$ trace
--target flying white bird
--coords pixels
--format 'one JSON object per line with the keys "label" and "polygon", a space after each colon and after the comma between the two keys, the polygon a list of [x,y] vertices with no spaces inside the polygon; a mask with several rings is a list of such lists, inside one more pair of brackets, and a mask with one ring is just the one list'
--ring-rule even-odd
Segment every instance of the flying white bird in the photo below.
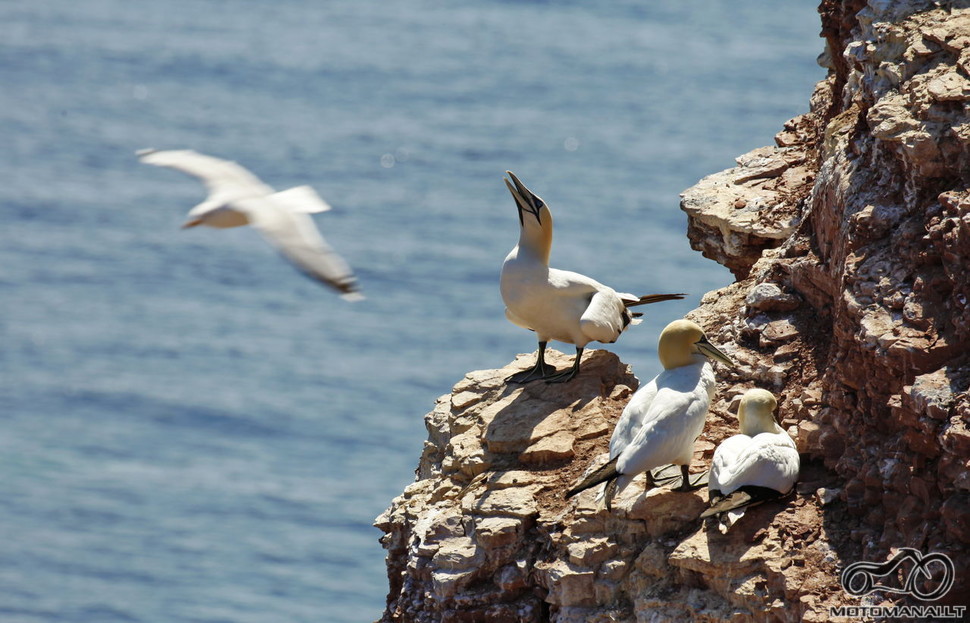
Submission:
{"label": "flying white bird", "polygon": [[688,468],[693,456],[694,443],[703,430],[708,410],[715,388],[715,377],[708,357],[733,367],[733,361],[709,342],[699,326],[688,320],[676,320],[665,327],[659,339],[658,354],[664,370],[646,385],[637,390],[624,410],[614,430],[610,445],[610,460],[566,493],[567,498],[603,482],[607,483],[604,493],[607,510],[611,508],[612,498],[626,487],[638,473],[647,472],[647,487],[653,486],[650,470],[672,463],[681,467],[681,491],[692,489]]}
{"label": "flying white bird", "polygon": [[[578,374],[584,347],[591,341],[613,343],[630,324],[638,324],[641,314],[629,312],[630,307],[657,302],[684,298],[685,294],[658,294],[643,296],[620,293],[582,274],[548,267],[553,230],[552,214],[544,201],[525,187],[510,170],[505,181],[516,203],[520,222],[520,241],[506,257],[501,274],[500,286],[508,320],[518,326],[535,331],[539,348],[535,364],[532,368],[507,377],[506,382],[523,383],[539,379],[552,383],[569,381]],[[545,362],[544,355],[549,339],[576,345],[576,354],[572,368],[561,372]]]}
{"label": "flying white bird", "polygon": [[746,507],[782,497],[790,493],[799,474],[800,460],[795,444],[787,433],[775,422],[774,413],[778,401],[766,390],[756,388],[748,390],[743,396],[738,411],[740,433],[725,440],[715,449],[709,480],[710,506],[700,517],[720,516],[719,529],[724,532],[743,515]]}
{"label": "flying white bird", "polygon": [[206,199],[189,211],[183,229],[201,225],[223,228],[251,225],[276,249],[306,275],[339,291],[344,299],[352,301],[362,299],[356,277],[347,263],[323,238],[308,214],[331,210],[330,206],[308,185],[277,192],[237,163],[198,153],[192,150],[161,150],[146,149],[136,152],[141,162],[174,169],[198,178],[204,183],[209,193]]}

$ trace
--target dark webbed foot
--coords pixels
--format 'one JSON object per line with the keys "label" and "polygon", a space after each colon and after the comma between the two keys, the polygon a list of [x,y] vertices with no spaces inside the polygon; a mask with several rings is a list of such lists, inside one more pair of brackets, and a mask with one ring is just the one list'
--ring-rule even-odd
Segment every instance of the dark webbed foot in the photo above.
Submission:
{"label": "dark webbed foot", "polygon": [[681,465],[678,472],[678,466],[669,464],[650,471],[648,475],[653,481],[656,486],[665,486],[677,491],[692,491],[707,485],[709,477],[709,471],[705,471],[697,474],[691,475],[688,470],[687,466]]}
{"label": "dark webbed foot", "polygon": [[557,369],[548,365],[544,365],[540,370],[540,366],[534,366],[533,368],[516,373],[506,377],[505,383],[522,384],[537,380],[543,379],[548,376],[557,374]]}
{"label": "dark webbed foot", "polygon": [[542,378],[545,382],[550,384],[557,383],[564,383],[570,381],[578,375],[580,367],[580,363],[583,351],[583,348],[577,347],[576,350],[576,354],[573,365],[569,370],[548,375]]}
{"label": "dark webbed foot", "polygon": [[681,477],[678,466],[672,464],[668,464],[649,471],[647,473],[649,485],[655,487],[678,486],[681,481]]}
{"label": "dark webbed foot", "polygon": [[695,490],[707,486],[709,482],[710,473],[708,469],[700,473],[692,475],[689,480],[691,488],[691,490]]}
{"label": "dark webbed foot", "polygon": [[539,342],[539,348],[534,366],[530,369],[522,371],[506,377],[505,382],[520,384],[546,378],[551,375],[556,375],[558,372],[556,368],[547,364],[544,360],[544,355],[547,344],[546,342]]}
{"label": "dark webbed foot", "polygon": [[681,469],[680,485],[675,490],[683,492],[687,492],[695,490],[707,484],[709,472],[705,471],[692,477],[688,470],[688,466],[682,464]]}
{"label": "dark webbed foot", "polygon": [[546,383],[553,384],[564,383],[570,381],[578,374],[578,370],[574,367],[568,370],[543,377]]}

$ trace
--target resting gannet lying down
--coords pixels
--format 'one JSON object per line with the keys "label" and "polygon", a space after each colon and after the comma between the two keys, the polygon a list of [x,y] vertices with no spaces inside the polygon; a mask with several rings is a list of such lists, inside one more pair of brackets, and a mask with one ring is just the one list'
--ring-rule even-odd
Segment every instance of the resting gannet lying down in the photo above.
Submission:
{"label": "resting gannet lying down", "polygon": [[208,198],[190,210],[183,228],[204,225],[217,228],[230,228],[249,224],[259,231],[267,241],[306,275],[339,291],[346,300],[354,301],[362,299],[355,275],[342,257],[337,254],[323,238],[308,214],[332,209],[310,186],[301,186],[277,192],[237,163],[201,154],[191,150],[160,150],[146,149],[136,152],[141,162],[174,169],[199,178],[209,190]]}
{"label": "resting gannet lying down", "polygon": [[733,367],[733,361],[709,342],[700,327],[691,321],[681,319],[668,324],[659,338],[658,355],[664,370],[646,385],[637,390],[624,410],[614,430],[610,445],[610,461],[593,472],[566,494],[566,498],[606,481],[604,493],[607,510],[611,508],[612,497],[621,491],[641,472],[647,472],[647,486],[653,486],[650,470],[671,463],[681,466],[681,490],[691,490],[688,468],[693,455],[694,442],[703,430],[708,410],[715,388],[715,377],[708,357]]}
{"label": "resting gannet lying down", "polygon": [[[579,372],[581,358],[584,348],[591,341],[613,343],[629,324],[638,324],[641,314],[631,313],[628,308],[650,303],[684,298],[685,294],[658,294],[639,297],[631,294],[620,293],[582,274],[550,268],[549,261],[553,230],[553,220],[548,205],[523,185],[511,171],[506,171],[514,184],[504,179],[516,203],[520,222],[520,243],[506,256],[501,275],[500,286],[508,320],[516,325],[536,332],[539,348],[534,368],[507,377],[506,382],[523,383],[538,379],[554,382],[567,382]],[[576,345],[576,356],[571,370],[560,372],[545,362],[544,354],[549,339]]]}
{"label": "resting gannet lying down", "polygon": [[710,506],[700,517],[720,516],[719,529],[724,532],[743,515],[746,507],[782,497],[790,493],[799,474],[800,460],[795,444],[790,437],[776,422],[773,415],[777,404],[775,397],[768,391],[756,388],[747,391],[742,398],[738,412],[740,433],[723,441],[714,452],[709,482]]}

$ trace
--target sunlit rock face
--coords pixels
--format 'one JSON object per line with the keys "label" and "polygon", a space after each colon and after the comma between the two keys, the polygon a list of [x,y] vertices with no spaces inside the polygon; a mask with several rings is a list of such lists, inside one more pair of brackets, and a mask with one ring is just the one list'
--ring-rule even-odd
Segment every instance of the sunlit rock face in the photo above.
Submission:
{"label": "sunlit rock face", "polygon": [[[690,215],[693,245],[747,278],[720,292],[709,294],[696,314],[713,339],[740,344],[738,356],[762,386],[775,385],[801,451],[822,460],[840,479],[838,503],[857,519],[850,540],[861,558],[882,561],[899,546],[950,553],[957,565],[957,577],[966,577],[970,488],[967,386],[970,381],[970,291],[970,176],[968,144],[970,89],[970,10],[953,3],[873,2],[823,2],[819,9],[829,50],[822,60],[831,68],[828,78],[816,87],[809,113],[788,123],[764,157],[777,161],[794,150],[813,166],[793,184],[764,183],[786,201],[782,215],[795,223],[793,232],[778,243],[765,237],[764,252],[737,243],[723,232],[754,231],[751,214],[736,210],[741,226],[735,229],[723,206],[753,190],[743,165],[706,179],[735,179],[719,185],[705,203],[722,207],[717,228],[707,226],[713,217],[695,209],[706,181],[684,193],[684,208]],[[765,229],[778,223],[767,210]]]}
{"label": "sunlit rock face", "polygon": [[[531,355],[521,357],[504,369],[470,372],[425,418],[430,437],[417,469],[417,478],[375,523],[385,533],[390,591],[384,621],[518,621],[763,620],[765,611],[782,620],[812,620],[814,611],[840,602],[837,590],[837,553],[824,537],[823,500],[815,491],[835,488],[834,476],[817,463],[805,470],[803,496],[750,509],[738,526],[722,536],[713,525],[702,526],[698,517],[709,502],[706,489],[683,493],[663,486],[646,491],[642,475],[616,499],[610,513],[597,500],[597,488],[566,502],[563,493],[591,467],[605,461],[612,426],[639,384],[629,367],[605,350],[587,352],[580,377],[565,385],[506,385],[503,379],[531,363]],[[720,392],[712,421],[697,444],[692,472],[707,469],[716,441],[737,432],[736,420],[728,411],[748,382],[730,376],[730,390]],[[571,357],[549,350],[547,360],[561,368],[570,365]]]}
{"label": "sunlit rock face", "polygon": [[[707,490],[682,493],[662,487],[646,491],[639,478],[606,511],[596,500],[597,487],[567,502],[562,493],[605,459],[611,428],[638,384],[630,368],[605,350],[587,352],[579,378],[565,385],[506,386],[503,379],[532,361],[527,355],[503,369],[471,372],[425,417],[429,436],[413,482],[377,520],[388,555],[389,595],[383,621],[829,621],[833,605],[924,603],[888,592],[851,598],[838,583],[840,570],[857,561],[884,562],[901,547],[948,554],[956,566],[956,584],[938,604],[965,603],[970,569],[970,217],[970,10],[955,2],[827,0],[819,6],[829,75],[817,85],[806,114],[785,123],[774,145],[738,157],[736,167],[707,177],[682,195],[692,246],[731,269],[738,281],[706,296],[690,316],[739,365],[733,371],[717,367],[718,388],[690,470],[706,470],[717,443],[737,431],[736,407],[744,390],[756,386],[771,390],[779,400],[779,419],[802,455],[802,472],[794,497],[750,509],[725,535],[697,518],[707,503]],[[551,351],[549,360],[565,368],[572,358]]]}

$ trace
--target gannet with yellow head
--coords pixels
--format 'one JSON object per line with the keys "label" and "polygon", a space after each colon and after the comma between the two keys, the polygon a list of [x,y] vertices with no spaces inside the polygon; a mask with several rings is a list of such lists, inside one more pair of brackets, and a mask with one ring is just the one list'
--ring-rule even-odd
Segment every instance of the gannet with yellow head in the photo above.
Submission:
{"label": "gannet with yellow head", "polygon": [[731,359],[708,341],[702,329],[692,321],[681,319],[668,324],[660,335],[657,353],[664,370],[636,392],[624,410],[614,430],[610,445],[610,461],[593,472],[566,494],[568,498],[599,483],[608,482],[604,494],[608,510],[615,494],[624,489],[638,473],[647,472],[648,486],[652,485],[650,470],[671,463],[681,467],[681,490],[691,490],[689,466],[693,456],[694,443],[703,430],[715,387],[715,379],[711,359],[733,367]]}
{"label": "gannet with yellow head", "polygon": [[[518,326],[535,331],[539,347],[535,365],[531,369],[509,376],[506,382],[523,383],[539,379],[552,383],[569,381],[578,373],[584,348],[591,340],[612,344],[629,325],[638,323],[640,314],[629,312],[630,307],[657,302],[684,298],[685,294],[659,294],[640,296],[618,292],[582,274],[548,267],[553,231],[553,218],[547,204],[525,186],[510,170],[505,182],[516,203],[520,222],[520,241],[506,257],[501,274],[500,286],[508,320]],[[545,350],[550,339],[576,345],[576,354],[573,367],[560,373],[544,361]]]}
{"label": "gannet with yellow head", "polygon": [[743,396],[738,409],[740,434],[729,437],[718,446],[714,453],[709,481],[710,507],[700,517],[720,516],[719,528],[723,533],[742,516],[746,507],[782,497],[790,493],[799,474],[800,461],[796,446],[786,431],[779,426],[774,415],[777,404],[775,397],[766,390],[755,388],[747,391]]}

